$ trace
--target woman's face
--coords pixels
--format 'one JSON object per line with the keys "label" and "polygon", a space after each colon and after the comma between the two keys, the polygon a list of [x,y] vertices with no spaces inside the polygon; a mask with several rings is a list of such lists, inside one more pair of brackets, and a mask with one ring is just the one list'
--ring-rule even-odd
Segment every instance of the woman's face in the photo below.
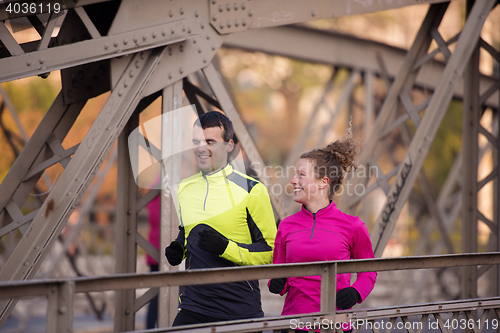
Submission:
{"label": "woman's face", "polygon": [[321,180],[316,179],[314,171],[314,162],[308,159],[299,159],[296,164],[296,168],[294,176],[291,181],[294,188],[294,201],[298,203],[306,205],[313,200],[317,199],[317,195],[323,195],[320,191],[321,184]]}

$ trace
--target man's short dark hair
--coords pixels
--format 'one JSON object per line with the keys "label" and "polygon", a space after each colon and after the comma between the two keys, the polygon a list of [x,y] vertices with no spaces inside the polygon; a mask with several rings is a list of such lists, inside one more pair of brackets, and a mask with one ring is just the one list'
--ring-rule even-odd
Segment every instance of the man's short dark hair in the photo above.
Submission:
{"label": "man's short dark hair", "polygon": [[230,142],[228,141],[233,140],[234,132],[233,126],[231,120],[226,116],[222,113],[217,111],[210,111],[199,116],[199,117],[194,124],[194,126],[199,126],[203,129],[209,128],[216,127],[223,129],[223,138],[225,142]]}

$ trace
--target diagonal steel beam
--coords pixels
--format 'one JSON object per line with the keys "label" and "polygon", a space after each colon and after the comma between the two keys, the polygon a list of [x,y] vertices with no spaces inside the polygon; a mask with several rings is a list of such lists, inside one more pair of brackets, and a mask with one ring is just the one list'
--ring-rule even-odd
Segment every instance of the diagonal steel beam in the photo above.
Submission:
{"label": "diagonal steel beam", "polygon": [[[165,47],[151,51],[136,54],[132,63],[126,68],[129,75],[125,75],[118,82],[118,87],[114,89],[68,166],[42,206],[39,213],[32,222],[28,230],[7,262],[0,273],[0,280],[5,281],[30,279],[34,275],[48,251],[60,233],[70,215],[82,197],[115,141],[143,96],[143,92],[152,73],[156,69],[159,62],[164,53]],[[0,302],[0,324],[4,323],[14,304],[13,299]],[[123,84],[127,78],[127,84]]]}
{"label": "diagonal steel beam", "polygon": [[252,163],[258,170],[259,174],[264,175],[259,179],[267,188],[273,205],[277,212],[280,219],[285,218],[288,214],[284,204],[282,198],[274,193],[272,180],[266,177],[265,169],[265,164],[239,115],[228,94],[219,75],[212,64],[209,64],[208,66],[202,69],[217,99],[222,107],[222,109],[231,120],[234,126],[236,133],[245,152]]}
{"label": "diagonal steel beam", "polygon": [[439,82],[420,126],[417,130],[403,162],[403,166],[394,181],[383,209],[377,220],[371,235],[375,255],[380,256],[389,239],[403,205],[407,200],[426,156],[428,150],[433,140],[445,113],[452,98],[453,91],[458,82],[473,51],[470,47],[479,41],[481,29],[490,11],[497,2],[493,0],[486,0],[475,3],[458,40],[455,51],[451,57]]}

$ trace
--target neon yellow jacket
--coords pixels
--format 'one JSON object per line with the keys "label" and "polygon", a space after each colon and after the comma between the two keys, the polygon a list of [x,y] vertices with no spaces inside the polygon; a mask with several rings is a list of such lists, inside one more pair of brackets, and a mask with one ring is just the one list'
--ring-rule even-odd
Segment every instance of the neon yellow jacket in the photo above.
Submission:
{"label": "neon yellow jacket", "polygon": [[[186,269],[192,269],[222,267],[231,267],[237,265],[259,265],[272,263],[276,226],[268,192],[262,183],[244,174],[233,170],[232,165],[228,165],[221,170],[211,175],[205,175],[201,172],[182,181],[177,190],[179,220],[184,228],[178,238],[185,247]],[[234,319],[258,317],[263,316],[257,280],[240,282],[199,286],[187,286],[181,296],[181,308],[223,319]],[[199,231],[206,228],[213,228],[229,240],[228,246],[223,254],[219,256],[200,249],[197,245]]]}

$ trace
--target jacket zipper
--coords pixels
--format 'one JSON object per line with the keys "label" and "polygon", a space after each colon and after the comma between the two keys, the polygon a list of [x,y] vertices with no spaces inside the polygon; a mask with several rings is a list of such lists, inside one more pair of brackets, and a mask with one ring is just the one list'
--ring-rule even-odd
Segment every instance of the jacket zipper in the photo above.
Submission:
{"label": "jacket zipper", "polygon": [[205,198],[204,203],[204,210],[206,210],[206,203],[208,195],[209,189],[209,183],[207,178],[204,174],[203,178],[206,180],[207,184],[207,189]]}
{"label": "jacket zipper", "polygon": [[315,226],[315,224],[316,220],[315,222],[316,213],[312,213],[313,215],[313,224],[311,236],[311,239],[313,239],[314,230]]}

